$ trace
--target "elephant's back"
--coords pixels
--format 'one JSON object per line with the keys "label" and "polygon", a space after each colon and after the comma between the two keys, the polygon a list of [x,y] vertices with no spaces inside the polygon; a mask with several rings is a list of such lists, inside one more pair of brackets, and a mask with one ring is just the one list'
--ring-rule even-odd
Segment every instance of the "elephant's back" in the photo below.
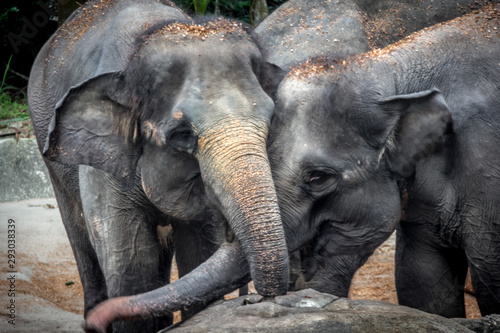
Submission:
{"label": "elephant's back", "polygon": [[263,48],[267,60],[272,63],[286,70],[291,65],[301,62],[313,57],[340,56],[363,53],[370,50],[368,41],[363,29],[363,17],[355,1],[324,1],[290,0],[282,5],[254,29],[254,34]]}
{"label": "elephant's back", "polygon": [[137,46],[136,40],[146,29],[163,21],[181,20],[187,18],[183,12],[174,7],[165,5],[157,1],[151,0],[136,1],[103,0],[89,2],[74,12],[46,43],[38,55],[33,65],[28,86],[28,102],[33,125],[41,149],[46,137],[48,126],[53,115],[55,106],[70,88],[102,73],[121,71],[126,67]]}

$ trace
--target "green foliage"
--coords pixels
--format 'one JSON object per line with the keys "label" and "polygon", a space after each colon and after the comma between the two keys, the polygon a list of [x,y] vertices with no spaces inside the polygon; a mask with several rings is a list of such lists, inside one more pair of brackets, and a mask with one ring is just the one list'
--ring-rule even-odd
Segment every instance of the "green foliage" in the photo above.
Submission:
{"label": "green foliage", "polygon": [[210,2],[210,0],[193,0],[193,3],[195,10],[196,15],[204,15],[206,11],[207,7]]}
{"label": "green foliage", "polygon": [[8,61],[3,74],[1,83],[0,84],[0,93],[6,93],[8,89],[9,90],[13,90],[18,91],[22,93],[22,90],[14,86],[6,84],[6,80],[14,77],[7,77],[7,75],[9,71],[10,66],[13,56],[14,55],[11,55]]}
{"label": "green foliage", "polygon": [[7,119],[12,119],[16,118],[23,119],[28,119],[29,117],[28,108],[27,103],[25,98],[19,99],[20,100],[13,99],[11,95],[6,92],[2,92],[0,95],[0,120]]}
{"label": "green foliage", "polygon": [[6,86],[6,82],[8,70],[10,67],[10,65],[13,55],[11,55],[6,66],[2,79],[2,81],[0,85],[0,93],[4,92],[5,90],[9,89],[9,86]]}
{"label": "green foliage", "polygon": [[7,84],[6,82],[9,78],[7,76],[11,61],[13,56],[11,55],[4,71],[0,85],[0,119],[6,119],[19,118],[24,119],[29,118],[28,110],[25,93],[20,89],[13,86]]}
{"label": "green foliage", "polygon": [[8,8],[0,15],[0,23],[2,23],[8,21],[9,14],[12,13],[18,13],[19,11],[19,9],[15,6]]}
{"label": "green foliage", "polygon": [[249,0],[236,1],[232,0],[219,0],[219,7],[220,9],[219,13],[225,16],[229,17],[233,17],[239,19],[248,23],[250,23],[250,11],[251,1]]}

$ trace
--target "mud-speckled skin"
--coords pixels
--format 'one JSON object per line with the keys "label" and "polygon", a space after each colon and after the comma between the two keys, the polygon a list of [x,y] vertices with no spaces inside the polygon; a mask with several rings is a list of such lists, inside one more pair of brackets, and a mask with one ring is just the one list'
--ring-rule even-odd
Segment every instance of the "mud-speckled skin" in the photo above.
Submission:
{"label": "mud-speckled skin", "polygon": [[[500,165],[499,159],[500,45],[498,5],[491,5],[477,13],[426,29],[384,49],[342,59],[309,61],[292,68],[279,87],[273,124],[268,149],[289,249],[300,248],[307,240],[314,239],[306,248],[307,259],[312,259],[305,272],[325,276],[325,264],[337,255],[368,254],[389,235],[401,219],[397,235],[396,279],[399,303],[449,317],[464,317],[463,286],[468,265],[482,314],[500,313],[500,267],[498,263],[500,225],[498,221]],[[315,283],[328,287],[328,280],[314,279]],[[349,267],[348,257],[344,257],[342,267]]]}
{"label": "mud-speckled skin", "polygon": [[[402,1],[384,0],[374,1],[352,0],[332,0],[322,1],[290,0],[281,6],[255,29],[254,33],[264,48],[266,59],[282,68],[285,73],[295,65],[314,57],[344,58],[350,55],[361,54],[379,48],[383,48],[420,29],[451,19],[495,1],[461,1],[410,0]],[[291,289],[311,288],[347,298],[352,278],[357,269],[365,263],[371,253],[349,256],[324,256],[325,252],[320,252],[318,244],[328,242],[328,233],[322,241],[319,235],[301,248],[301,252],[291,255]],[[321,65],[308,69],[322,71]]]}
{"label": "mud-speckled skin", "polygon": [[[109,318],[123,318],[121,309],[130,306],[118,300],[107,300],[106,311],[88,312],[105,299],[142,293],[168,284],[174,244],[181,277],[208,258],[225,241],[227,226],[237,238],[231,258],[220,253],[207,263],[212,269],[208,276],[202,268],[191,276],[196,277],[134,299],[134,317],[155,315],[155,320],[113,323],[113,331],[134,332],[156,332],[171,320],[170,312],[195,304],[203,304],[239,287],[252,277],[259,292],[265,295],[284,294],[288,284],[288,256],[266,150],[266,140],[274,104],[258,82],[265,76],[266,67],[259,50],[245,26],[233,20],[212,18],[194,21],[168,2],[149,0],[133,1],[97,0],[88,3],[75,12],[44,46],[33,65],[28,90],[30,111],[39,146],[48,167],[63,219],[78,265],[85,294],[85,312],[87,319],[110,323]],[[162,304],[164,311],[149,308],[150,304]],[[149,297],[164,295],[158,303]],[[173,303],[163,303],[170,295]],[[232,263],[245,261],[236,268]],[[89,325],[100,331],[106,328]]]}
{"label": "mud-speckled skin", "polygon": [[265,51],[267,60],[286,70],[292,65],[314,57],[332,56],[332,54],[343,55],[358,54],[366,52],[374,48],[381,48],[395,42],[408,35],[425,27],[457,17],[474,9],[479,8],[489,1],[479,1],[461,0],[457,1],[437,0],[407,0],[403,1],[387,0],[325,0],[320,1],[298,0],[290,0],[279,7],[255,29],[254,33],[258,38]]}

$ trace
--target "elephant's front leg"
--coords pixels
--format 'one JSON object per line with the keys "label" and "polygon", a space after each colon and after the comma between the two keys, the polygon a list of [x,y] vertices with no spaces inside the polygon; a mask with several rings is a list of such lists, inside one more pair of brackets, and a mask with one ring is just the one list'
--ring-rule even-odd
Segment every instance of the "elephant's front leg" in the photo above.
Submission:
{"label": "elephant's front leg", "polygon": [[[207,214],[205,220],[201,221],[175,221],[172,223],[173,227],[173,240],[175,251],[175,255],[179,276],[181,278],[193,270],[213,255],[224,241],[226,227],[219,222]],[[190,308],[182,310],[182,319],[184,320],[204,309],[206,305],[198,305]]]}
{"label": "elephant's front leg", "polygon": [[[500,265],[497,257],[492,261],[487,258],[469,257],[471,272],[471,278],[477,302],[482,316],[486,316],[492,314],[500,314]],[[495,252],[496,256],[498,256],[498,252]]]}
{"label": "elephant's front leg", "polygon": [[45,160],[49,172],[65,229],[75,257],[81,282],[84,290],[84,315],[86,316],[89,310],[108,298],[106,288],[104,277],[100,268],[96,254],[91,244],[85,223],[82,205],[79,195],[78,178],[78,166],[67,166]]}
{"label": "elephant's front leg", "polygon": [[402,222],[396,233],[396,286],[399,304],[412,307],[427,312],[450,318],[455,317],[465,317],[464,292],[464,285],[468,264],[464,253],[461,249],[446,248],[439,246],[438,234],[429,231],[423,226],[414,223]]}
{"label": "elephant's front leg", "polygon": [[[467,230],[463,238],[468,261],[470,268],[472,282],[477,302],[482,316],[500,313],[500,262],[499,258],[500,248],[500,235],[498,231],[500,228],[500,223],[494,220],[489,222],[486,218],[474,220],[466,226]],[[491,216],[496,218],[499,214],[491,214]],[[498,194],[494,196],[490,198],[498,198]],[[498,205],[492,205],[489,207],[498,207]]]}
{"label": "elephant's front leg", "polygon": [[[162,215],[155,213],[154,208],[149,206],[147,201],[138,186],[127,192],[123,191],[119,184],[111,176],[104,172],[90,167],[80,167],[80,184],[82,201],[92,244],[96,251],[106,282],[109,298],[137,294],[152,290],[169,283],[169,275],[172,256],[171,250],[165,248],[159,243],[157,227]],[[133,322],[118,322],[113,325],[113,332],[155,332],[171,323],[173,317],[169,316],[156,319]]]}

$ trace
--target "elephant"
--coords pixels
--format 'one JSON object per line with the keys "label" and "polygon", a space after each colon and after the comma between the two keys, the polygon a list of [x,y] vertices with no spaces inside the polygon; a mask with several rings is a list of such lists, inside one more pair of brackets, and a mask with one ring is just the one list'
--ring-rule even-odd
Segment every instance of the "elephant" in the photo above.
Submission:
{"label": "elephant", "polygon": [[[279,85],[268,150],[289,251],[303,247],[303,240],[315,240],[308,244],[306,257],[318,272],[317,285],[328,285],[328,273],[339,286],[349,280],[341,269],[355,267],[397,228],[396,261],[396,287],[400,304],[448,317],[465,317],[463,286],[468,266],[482,316],[500,312],[500,268],[498,257],[500,246],[500,224],[498,220],[500,201],[499,137],[497,128],[500,124],[500,64],[499,4],[489,4],[479,11],[423,30],[385,48],[343,58],[309,60],[294,66]],[[334,262],[340,265],[336,270],[321,266]],[[359,260],[351,265],[348,258]],[[296,233],[289,238],[290,229]]]}
{"label": "elephant", "polygon": [[[144,0],[95,0],[82,5],[50,38],[37,56],[30,75],[28,90],[29,109],[38,143],[49,172],[62,217],[76,260],[84,290],[85,315],[88,319],[91,308],[97,316],[106,313],[108,299],[115,298],[129,311],[142,310],[150,297],[124,301],[125,296],[143,293],[162,287],[171,311],[213,300],[253,279],[257,292],[267,296],[286,294],[289,279],[288,256],[277,200],[266,151],[266,142],[274,104],[265,89],[268,67],[247,27],[237,21],[221,18],[191,19],[168,1]],[[114,323],[113,330],[117,332],[156,331],[171,322],[171,316],[162,316],[144,321]],[[168,285],[173,252],[173,241],[180,274],[188,277]],[[123,316],[116,310],[115,319]],[[107,327],[111,320],[100,324]]]}
{"label": "elephant", "polygon": [[[440,2],[415,0],[400,1],[388,0],[371,1],[357,0],[324,1],[318,2],[303,0],[290,0],[281,6],[253,31],[263,50],[266,60],[282,68],[277,84],[292,66],[317,57],[340,58],[368,52],[375,49],[385,47],[423,28],[457,17],[495,1],[444,1]],[[321,247],[320,243],[328,241],[328,232],[323,240],[319,232],[296,252],[290,255],[291,263],[291,278],[289,290],[299,290],[309,288],[347,298],[354,273],[368,260],[373,251],[351,255],[334,255],[320,251]]]}

